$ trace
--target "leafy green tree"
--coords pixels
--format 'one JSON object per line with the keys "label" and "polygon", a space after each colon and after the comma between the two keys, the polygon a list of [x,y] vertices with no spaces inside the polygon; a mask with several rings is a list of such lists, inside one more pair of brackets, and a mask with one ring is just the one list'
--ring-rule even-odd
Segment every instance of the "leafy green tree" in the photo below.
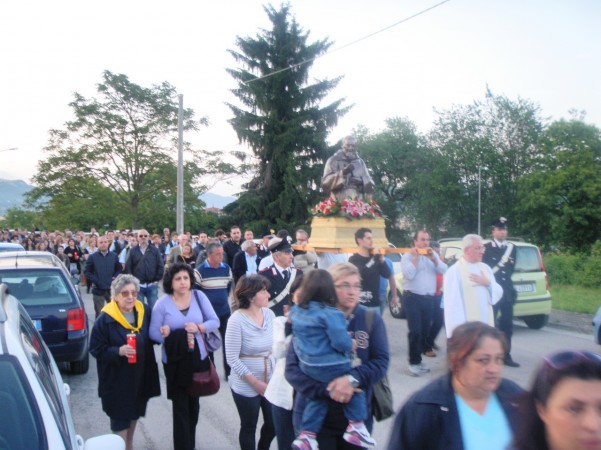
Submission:
{"label": "leafy green tree", "polygon": [[[168,172],[174,172],[177,130],[178,104],[175,88],[166,82],[146,88],[131,82],[126,75],[104,71],[102,82],[97,85],[98,98],[88,99],[77,93],[70,104],[75,118],[65,123],[65,128],[50,130],[49,142],[45,150],[50,156],[39,163],[34,183],[38,186],[27,195],[29,204],[39,203],[44,210],[80,199],[88,199],[95,181],[111,192],[106,202],[103,197],[93,198],[81,209],[85,214],[87,206],[94,205],[102,214],[111,213],[114,217],[108,223],[125,222],[126,227],[137,228],[141,221],[157,218],[146,213],[141,217],[141,212],[156,208],[157,195],[170,197],[169,203],[175,205],[174,177],[161,176]],[[188,166],[188,181],[198,198],[200,177],[224,169],[215,160],[219,156],[208,152],[192,151],[186,142],[185,149],[194,154]],[[197,130],[200,124],[206,124],[206,119],[194,120],[194,112],[188,108],[184,112],[185,130]]]}
{"label": "leafy green tree", "polygon": [[448,219],[450,224],[456,224],[460,233],[475,232],[477,221],[479,171],[481,176],[481,191],[482,223],[486,225],[500,215],[508,216],[514,224],[519,219],[513,211],[518,199],[517,182],[523,176],[531,172],[533,161],[539,153],[537,143],[543,128],[538,107],[530,102],[520,98],[513,100],[494,94],[487,89],[485,99],[466,106],[455,106],[449,110],[439,112],[429,137],[431,147],[442,156],[442,161],[455,177],[454,184],[445,174],[445,189],[439,193],[446,198],[447,209],[439,212]]}
{"label": "leafy green tree", "polygon": [[229,50],[240,68],[227,70],[239,85],[233,91],[241,105],[228,104],[234,115],[230,121],[240,140],[248,145],[252,152],[252,160],[244,161],[251,179],[244,187],[244,191],[236,201],[225,208],[232,222],[249,224],[257,229],[277,228],[306,223],[309,210],[319,199],[317,191],[322,174],[323,164],[328,155],[326,140],[328,132],[348,109],[342,107],[343,99],[337,100],[323,107],[319,104],[337,85],[341,78],[309,81],[309,71],[315,58],[325,53],[332,44],[326,39],[308,43],[308,36],[290,15],[289,5],[283,5],[278,11],[271,6],[264,7],[273,28],[263,31],[255,37],[236,38],[236,50]]}
{"label": "leafy green tree", "polygon": [[18,228],[32,230],[33,228],[33,224],[40,223],[39,220],[40,217],[38,213],[34,211],[24,209],[20,207],[12,207],[7,209],[3,219],[0,223],[0,227],[4,228],[13,229]]}
{"label": "leafy green tree", "polygon": [[593,244],[601,238],[601,131],[598,127],[585,123],[581,120],[557,120],[546,129],[541,139],[542,155],[535,160],[534,170],[520,181],[520,198],[518,209],[522,228],[524,233],[530,236],[537,242],[549,246],[554,245],[564,249],[588,252]]}

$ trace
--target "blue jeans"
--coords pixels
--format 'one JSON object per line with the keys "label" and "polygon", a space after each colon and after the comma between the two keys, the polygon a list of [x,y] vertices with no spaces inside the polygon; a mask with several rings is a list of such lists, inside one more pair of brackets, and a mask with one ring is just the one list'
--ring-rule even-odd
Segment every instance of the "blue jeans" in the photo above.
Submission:
{"label": "blue jeans", "polygon": [[[271,405],[265,397],[259,395],[252,397],[246,397],[236,393],[232,390],[233,397],[240,419],[239,445],[241,450],[269,450],[272,441],[275,436],[272,417]],[[255,446],[255,436],[259,413],[262,409],[264,423],[261,429],[258,446]]]}
{"label": "blue jeans", "polygon": [[152,311],[153,308],[158,299],[158,286],[155,284],[150,284],[146,287],[141,286],[138,295],[138,300],[144,303],[144,298],[146,298],[146,302]]}
{"label": "blue jeans", "polygon": [[290,449],[295,436],[292,420],[292,410],[288,410],[272,404],[271,407],[273,422],[278,444],[278,449]]}
{"label": "blue jeans", "polygon": [[[327,414],[329,404],[328,399],[311,399],[307,398],[302,421],[301,430],[313,432],[317,434],[321,429],[324,420]],[[350,363],[330,366],[307,366],[301,362],[300,367],[303,372],[310,377],[318,381],[327,382],[344,375],[350,371]],[[365,421],[367,414],[367,408],[365,392],[358,392],[353,395],[349,403],[343,406],[345,417],[351,421]]]}

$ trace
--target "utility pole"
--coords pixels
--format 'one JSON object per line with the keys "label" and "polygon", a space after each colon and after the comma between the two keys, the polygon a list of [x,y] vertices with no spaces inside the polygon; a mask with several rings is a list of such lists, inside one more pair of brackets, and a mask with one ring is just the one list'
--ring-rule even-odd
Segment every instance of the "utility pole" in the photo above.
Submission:
{"label": "utility pole", "polygon": [[184,215],[183,188],[184,184],[183,163],[183,95],[179,93],[178,97],[179,101],[178,120],[178,158],[177,175],[176,218],[176,229],[178,234],[183,234],[184,230]]}

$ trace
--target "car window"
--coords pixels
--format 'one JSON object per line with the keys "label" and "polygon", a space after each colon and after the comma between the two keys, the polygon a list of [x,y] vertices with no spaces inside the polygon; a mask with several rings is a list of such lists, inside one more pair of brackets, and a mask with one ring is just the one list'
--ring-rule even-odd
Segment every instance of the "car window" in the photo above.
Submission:
{"label": "car window", "polygon": [[517,246],[515,272],[538,272],[542,271],[542,268],[540,262],[538,249],[535,247],[525,247]]}
{"label": "car window", "polygon": [[449,246],[447,247],[441,247],[441,253],[443,256],[445,263],[449,264],[450,265],[457,261],[457,260],[461,255],[463,250],[459,247],[453,247]]}
{"label": "car window", "polygon": [[0,449],[42,449],[47,448],[46,439],[43,422],[33,394],[30,388],[25,374],[14,356],[2,355],[0,361],[0,403],[2,407],[2,414],[0,414]]}
{"label": "car window", "polygon": [[25,353],[53,412],[53,416],[57,423],[57,426],[67,447],[69,442],[68,433],[68,426],[66,422],[66,413],[58,389],[63,389],[63,386],[58,386],[56,382],[56,375],[53,371],[55,366],[53,365],[46,347],[42,344],[41,337],[34,327],[31,321],[23,310],[20,322],[21,339]]}
{"label": "car window", "polygon": [[25,269],[20,268],[16,269],[6,269],[0,271],[0,278],[1,282],[6,283],[10,293],[14,296],[25,306],[41,306],[71,304],[74,300],[67,286],[65,278],[61,275],[61,271],[57,270]]}

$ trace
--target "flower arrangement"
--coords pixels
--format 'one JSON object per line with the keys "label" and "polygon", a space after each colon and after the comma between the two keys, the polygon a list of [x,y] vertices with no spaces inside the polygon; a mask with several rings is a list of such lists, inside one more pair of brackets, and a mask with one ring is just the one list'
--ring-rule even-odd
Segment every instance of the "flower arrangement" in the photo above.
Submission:
{"label": "flower arrangement", "polygon": [[315,216],[340,216],[345,217],[350,220],[363,218],[374,219],[378,217],[382,217],[382,210],[373,198],[366,198],[362,200],[357,197],[349,198],[341,200],[333,197],[329,197],[312,208],[311,213]]}

